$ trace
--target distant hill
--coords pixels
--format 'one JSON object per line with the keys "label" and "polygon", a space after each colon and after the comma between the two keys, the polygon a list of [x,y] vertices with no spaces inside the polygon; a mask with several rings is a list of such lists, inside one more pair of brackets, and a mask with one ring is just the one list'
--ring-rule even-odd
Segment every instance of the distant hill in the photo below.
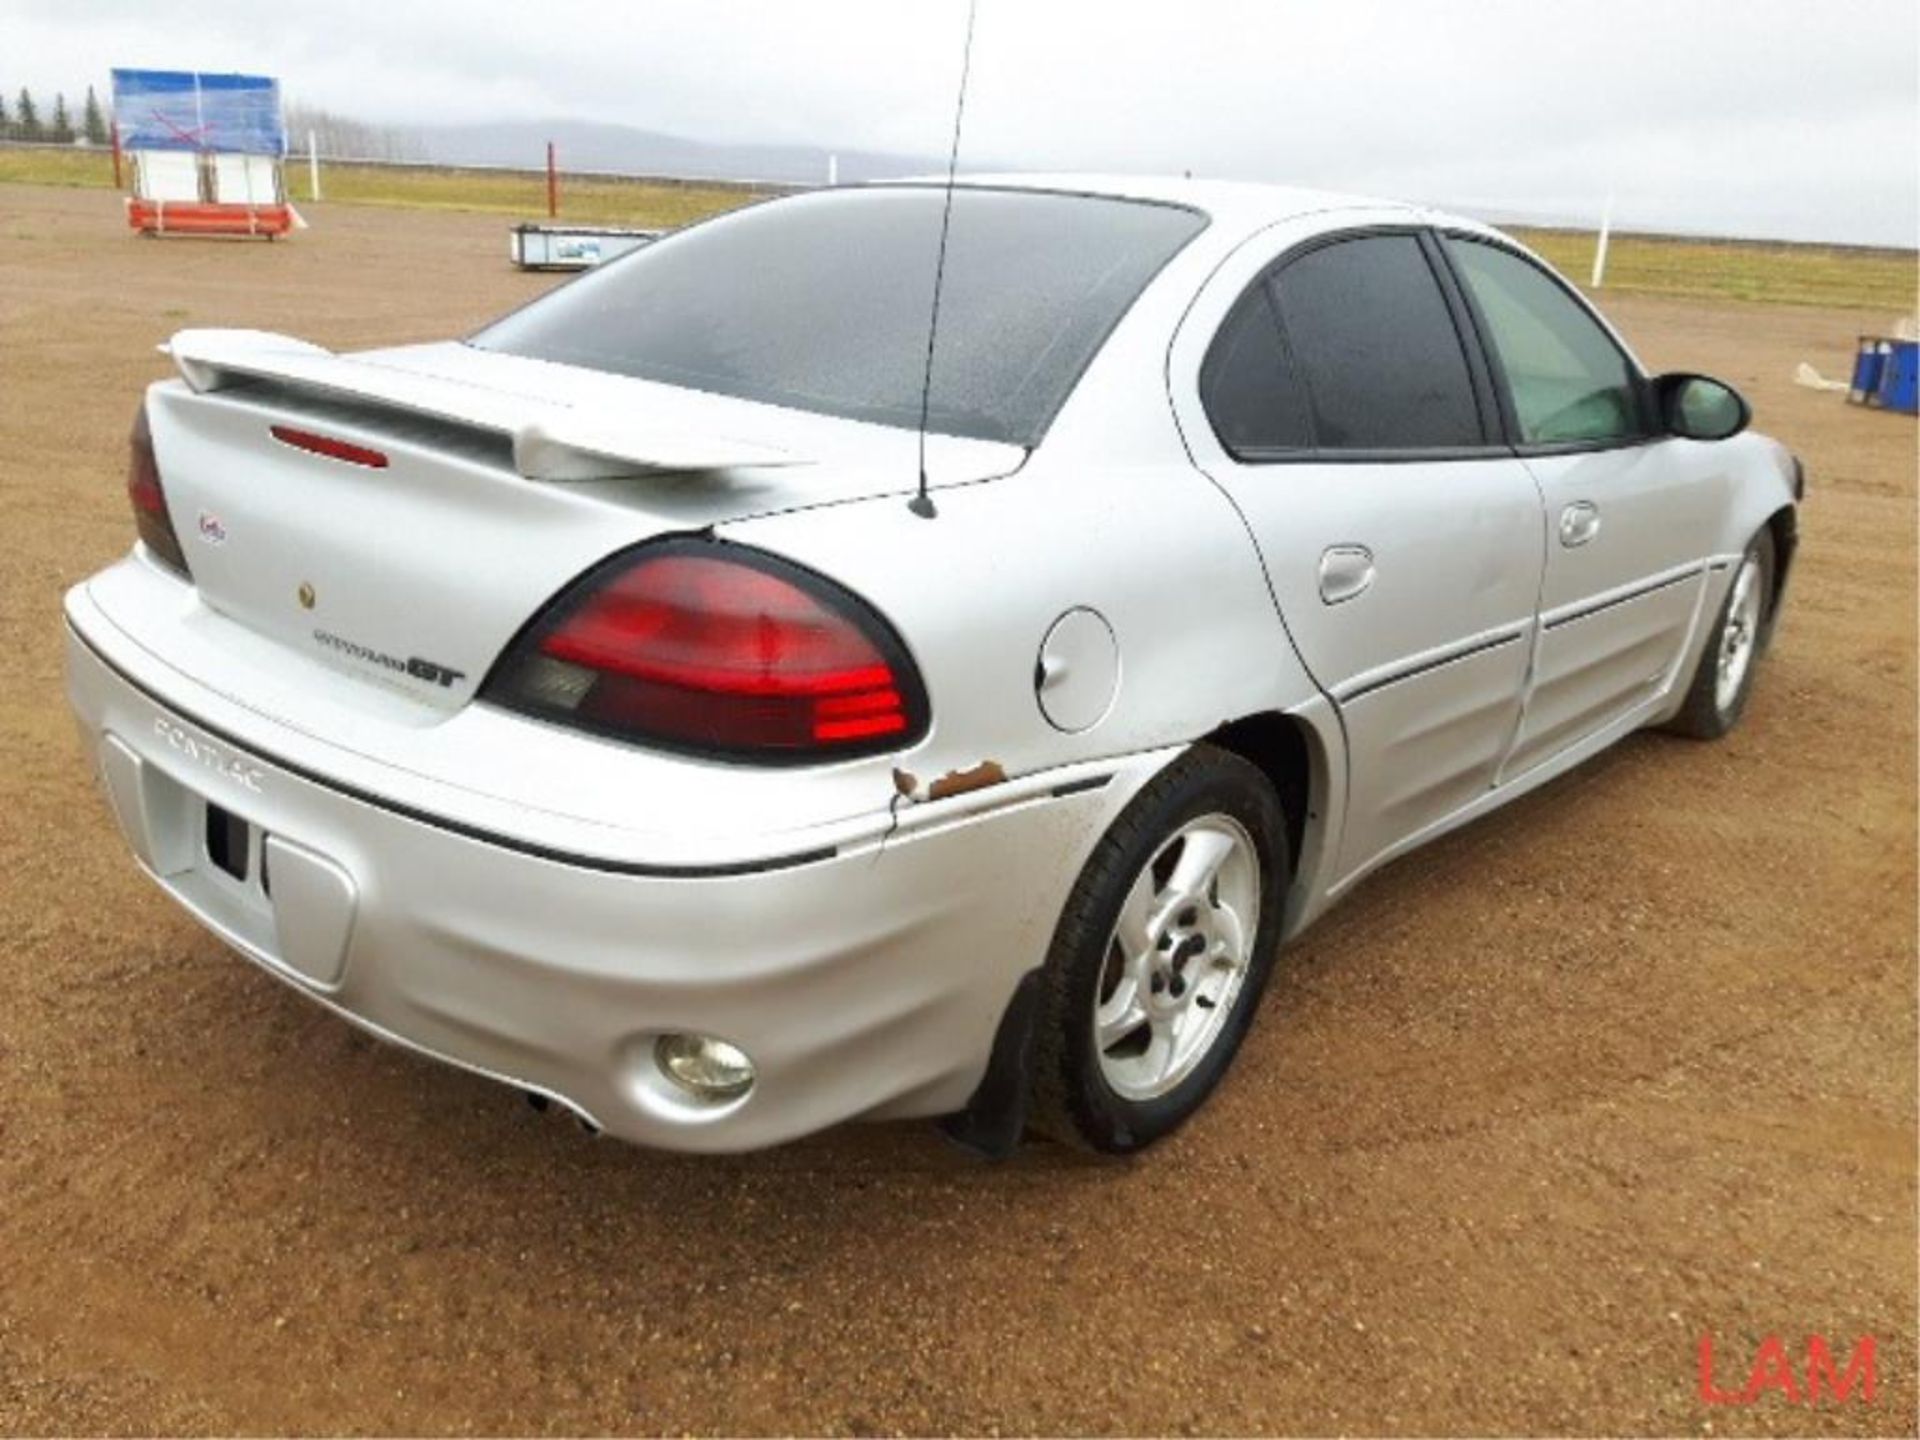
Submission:
{"label": "distant hill", "polygon": [[[565,170],[818,184],[827,180],[830,153],[825,147],[713,143],[616,124],[558,120],[550,122],[510,122],[408,128],[408,139],[416,139],[427,160],[448,165],[505,165],[532,169],[544,164],[546,143],[556,144],[558,162]],[[922,173],[944,168],[939,160],[855,150],[837,151],[839,180],[853,182]]]}

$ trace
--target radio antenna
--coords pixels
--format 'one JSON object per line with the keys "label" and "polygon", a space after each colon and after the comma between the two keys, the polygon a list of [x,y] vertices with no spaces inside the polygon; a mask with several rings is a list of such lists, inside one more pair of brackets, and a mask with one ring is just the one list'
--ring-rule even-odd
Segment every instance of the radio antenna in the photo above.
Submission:
{"label": "radio antenna", "polygon": [[935,518],[937,511],[930,497],[927,467],[927,435],[930,413],[930,395],[945,261],[947,252],[955,183],[970,69],[977,0],[968,0],[966,33],[963,48],[963,60],[949,150],[946,188],[944,198],[924,370],[918,441],[918,489],[908,508],[923,519]]}

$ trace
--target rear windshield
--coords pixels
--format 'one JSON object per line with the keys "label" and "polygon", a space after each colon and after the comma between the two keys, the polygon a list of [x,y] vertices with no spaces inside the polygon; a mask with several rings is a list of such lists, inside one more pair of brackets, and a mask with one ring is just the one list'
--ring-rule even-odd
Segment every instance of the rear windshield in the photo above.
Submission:
{"label": "rear windshield", "polygon": [[[565,285],[482,331],[471,343],[483,348],[842,417],[910,428],[918,427],[945,188],[916,186],[827,191],[748,207],[677,233]],[[1102,342],[1153,275],[1206,224],[1202,215],[1174,206],[1041,192],[960,187],[954,194],[929,405],[930,430],[1027,446],[1036,444]]]}

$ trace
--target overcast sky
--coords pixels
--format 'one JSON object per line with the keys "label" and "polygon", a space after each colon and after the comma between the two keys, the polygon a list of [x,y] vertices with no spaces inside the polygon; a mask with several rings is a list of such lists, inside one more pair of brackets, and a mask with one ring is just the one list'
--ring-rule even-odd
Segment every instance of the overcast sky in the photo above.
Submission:
{"label": "overcast sky", "polygon": [[[1611,188],[1624,225],[1912,246],[1920,225],[1920,7],[1911,0],[1603,0],[1311,0],[1168,0],[1152,5],[980,0],[961,167],[1191,171],[1196,175],[1282,180],[1440,203],[1477,213],[1591,221]],[[720,142],[763,141],[944,155],[965,19],[965,0],[595,0],[327,0],[192,0],[0,0],[0,92],[102,89],[111,66],[255,70],[280,75],[290,99],[398,125],[559,117],[620,123]]]}

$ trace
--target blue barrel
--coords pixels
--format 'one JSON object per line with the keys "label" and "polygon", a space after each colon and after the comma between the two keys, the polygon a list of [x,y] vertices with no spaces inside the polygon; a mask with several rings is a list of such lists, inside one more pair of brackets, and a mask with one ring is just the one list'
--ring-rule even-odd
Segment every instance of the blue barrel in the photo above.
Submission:
{"label": "blue barrel", "polygon": [[1920,342],[1879,337],[1862,337],[1848,394],[1849,402],[1911,414],[1920,413]]}
{"label": "blue barrel", "polygon": [[1890,344],[1882,369],[1877,390],[1878,402],[1881,407],[1910,414],[1920,413],[1920,341],[1895,341]]}
{"label": "blue barrel", "polygon": [[1848,393],[1849,402],[1857,404],[1867,404],[1877,394],[1880,378],[1884,370],[1886,355],[1882,348],[1883,342],[1875,337],[1861,337]]}

